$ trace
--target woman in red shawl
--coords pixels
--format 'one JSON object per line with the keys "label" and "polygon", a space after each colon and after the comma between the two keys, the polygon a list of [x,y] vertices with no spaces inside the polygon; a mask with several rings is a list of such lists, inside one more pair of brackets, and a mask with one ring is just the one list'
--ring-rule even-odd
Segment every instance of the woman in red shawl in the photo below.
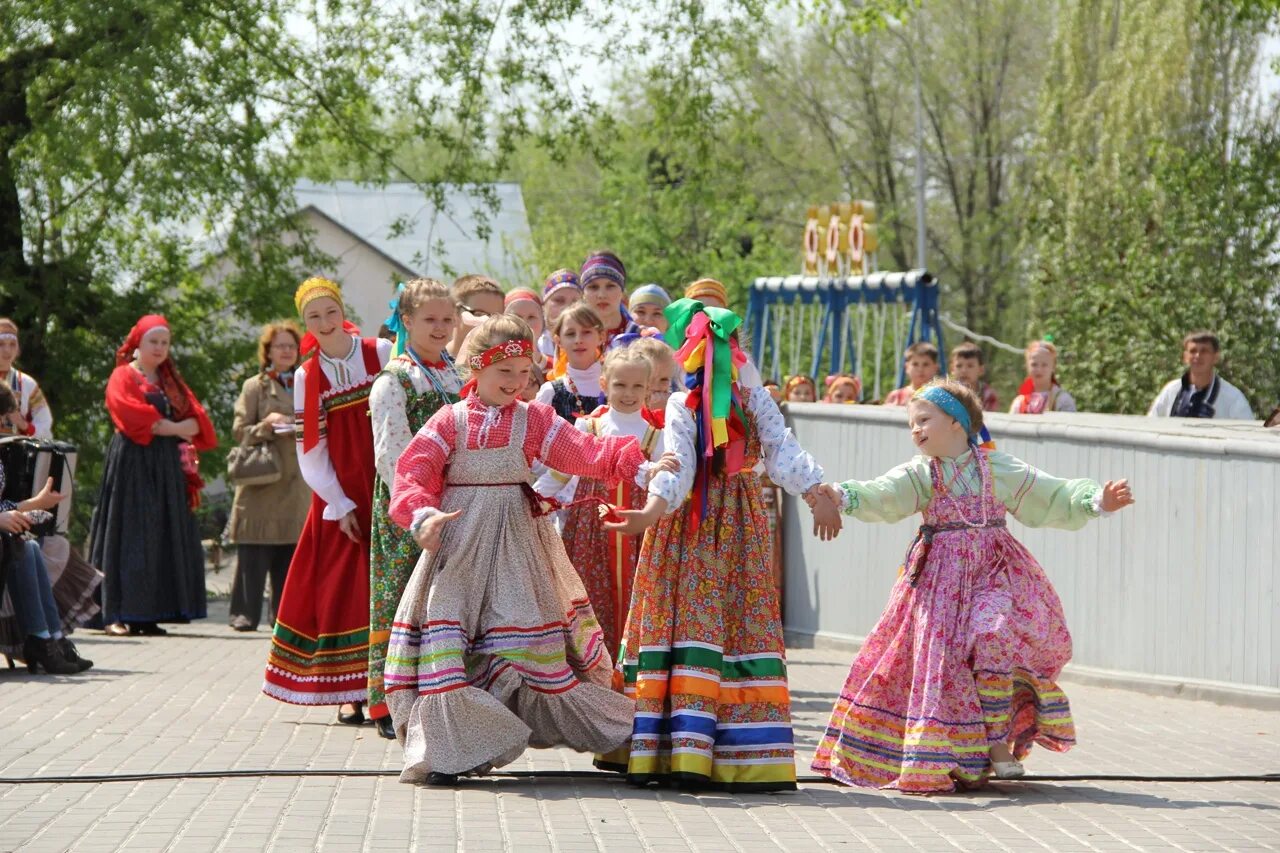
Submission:
{"label": "woman in red shawl", "polygon": [[197,469],[196,451],[215,448],[217,441],[209,416],[182,379],[170,356],[171,335],[166,319],[159,315],[146,315],[137,322],[119,351],[106,392],[106,404],[116,430],[109,447],[98,502],[91,524],[91,562],[103,570],[103,616],[107,634],[118,636],[129,634],[164,635],[158,622],[184,622],[205,617],[204,556],[193,513],[202,485]]}

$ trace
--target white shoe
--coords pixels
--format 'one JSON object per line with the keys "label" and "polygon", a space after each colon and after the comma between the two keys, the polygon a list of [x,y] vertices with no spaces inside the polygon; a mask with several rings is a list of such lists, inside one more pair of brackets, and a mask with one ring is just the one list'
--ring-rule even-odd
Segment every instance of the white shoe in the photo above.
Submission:
{"label": "white shoe", "polygon": [[1025,776],[1025,769],[1022,763],[1016,760],[1007,762],[992,761],[992,766],[995,777],[999,779],[1016,779]]}

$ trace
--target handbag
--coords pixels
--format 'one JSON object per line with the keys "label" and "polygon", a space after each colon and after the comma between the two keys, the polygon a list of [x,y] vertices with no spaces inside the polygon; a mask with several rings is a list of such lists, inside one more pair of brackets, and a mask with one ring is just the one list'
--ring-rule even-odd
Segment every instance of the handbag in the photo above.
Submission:
{"label": "handbag", "polygon": [[230,450],[227,457],[227,477],[237,486],[254,486],[271,484],[280,480],[282,476],[282,464],[275,447],[275,442],[269,440],[262,443],[247,446],[239,445]]}

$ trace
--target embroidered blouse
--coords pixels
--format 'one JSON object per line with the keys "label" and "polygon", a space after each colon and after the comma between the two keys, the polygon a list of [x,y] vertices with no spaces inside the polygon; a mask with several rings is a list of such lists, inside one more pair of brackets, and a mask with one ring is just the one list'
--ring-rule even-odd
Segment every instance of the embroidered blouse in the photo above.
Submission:
{"label": "embroidered blouse", "polygon": [[[792,494],[802,494],[822,481],[823,469],[811,455],[803,450],[784,420],[783,416],[765,388],[757,386],[742,390],[745,396],[743,402],[759,438],[766,472],[773,482]],[[667,512],[672,513],[685,502],[693,485],[696,473],[695,422],[692,413],[685,404],[687,392],[679,392],[670,397],[666,408],[664,437],[665,451],[677,455],[680,467],[678,472],[661,471],[655,475],[649,487],[649,493],[663,498],[668,503]]]}
{"label": "embroidered blouse", "polygon": [[[302,475],[307,484],[326,504],[322,516],[324,520],[337,521],[356,509],[356,505],[343,491],[329,454],[326,432],[326,420],[322,405],[320,415],[321,436],[317,445],[305,453],[302,448],[302,428],[307,384],[310,380],[307,374],[310,358],[296,368],[294,378],[294,402],[297,430],[297,452]],[[365,367],[360,337],[352,335],[352,349],[344,357],[332,359],[322,353],[319,360],[323,371],[330,384],[330,390],[323,396],[331,396],[367,384],[371,378]],[[380,366],[385,366],[390,356],[393,345],[391,341],[380,339],[376,343]]]}
{"label": "embroidered blouse", "polygon": [[[987,451],[994,495],[1017,520],[1030,527],[1050,527],[1075,530],[1101,515],[1102,486],[1092,479],[1063,479],[1052,476],[1007,453],[1000,451]],[[932,497],[930,457],[919,455],[875,479],[864,481],[850,480],[836,484],[843,497],[842,512],[863,521],[893,523],[923,511]],[[941,459],[942,476],[953,495],[977,495],[981,488],[980,474],[972,450],[958,457]]]}
{"label": "embroidered blouse", "polygon": [[[408,446],[414,435],[408,420],[406,392],[398,376],[385,372],[375,379],[370,396],[370,413],[373,424],[375,465],[383,482],[389,484],[394,481],[396,462]],[[421,367],[407,355],[402,355],[390,363],[407,374],[416,392],[421,395],[441,390],[456,397],[460,392],[463,382],[454,368]]]}
{"label": "embroidered blouse", "polygon": [[[643,489],[650,467],[635,438],[628,436],[597,438],[574,429],[545,404],[514,401],[502,407],[488,407],[473,393],[460,403],[466,410],[466,436],[457,435],[453,405],[440,409],[415,436],[397,462],[389,514],[394,523],[406,528],[438,510],[444,491],[447,466],[461,439],[469,450],[501,448],[509,445],[516,407],[527,407],[527,422],[522,450],[529,465],[537,458],[558,471],[614,482],[627,477]],[[527,471],[512,471],[512,482],[524,481]]]}

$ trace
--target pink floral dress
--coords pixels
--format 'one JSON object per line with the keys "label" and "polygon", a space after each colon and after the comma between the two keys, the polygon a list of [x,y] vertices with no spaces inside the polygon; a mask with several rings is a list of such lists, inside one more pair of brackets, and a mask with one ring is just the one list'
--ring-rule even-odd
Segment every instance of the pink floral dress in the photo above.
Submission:
{"label": "pink floral dress", "polygon": [[955,460],[919,458],[874,481],[842,483],[846,513],[868,520],[895,521],[921,509],[924,520],[885,610],[854,661],[812,765],[814,770],[846,784],[926,793],[953,790],[956,782],[979,782],[989,771],[989,745],[1007,742],[1017,757],[1025,756],[1034,743],[1062,752],[1076,743],[1068,700],[1055,681],[1071,655],[1071,640],[1058,596],[1038,562],[1006,528],[1007,510],[1027,524],[1077,527],[1098,514],[1099,485],[1092,481],[1051,478],[1006,454],[976,449]]}

